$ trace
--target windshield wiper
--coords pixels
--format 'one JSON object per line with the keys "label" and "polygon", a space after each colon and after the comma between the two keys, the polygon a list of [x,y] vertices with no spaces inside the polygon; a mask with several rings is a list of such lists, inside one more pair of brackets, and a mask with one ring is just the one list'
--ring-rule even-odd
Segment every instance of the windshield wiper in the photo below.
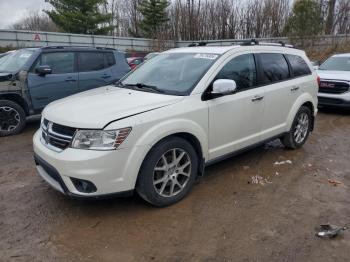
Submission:
{"label": "windshield wiper", "polygon": [[164,93],[164,91],[156,87],[156,86],[144,84],[145,83],[138,83],[136,84],[122,84],[124,88],[125,87],[135,87],[139,89],[146,89],[158,92],[159,93]]}

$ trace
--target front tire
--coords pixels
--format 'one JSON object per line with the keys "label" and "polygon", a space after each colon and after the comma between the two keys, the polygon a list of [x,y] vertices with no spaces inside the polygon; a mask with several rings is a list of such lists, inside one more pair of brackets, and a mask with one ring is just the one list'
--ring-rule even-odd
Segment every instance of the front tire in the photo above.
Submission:
{"label": "front tire", "polygon": [[22,131],[25,126],[26,122],[26,116],[24,111],[22,107],[16,103],[12,101],[8,100],[0,100],[0,137],[18,134]]}
{"label": "front tire", "polygon": [[308,107],[302,106],[297,113],[294,119],[291,129],[281,140],[282,144],[287,148],[292,149],[296,149],[301,147],[306,141],[310,133],[312,125],[312,115],[311,111]]}
{"label": "front tire", "polygon": [[198,169],[198,158],[196,152],[191,144],[182,138],[173,136],[175,137],[167,138],[155,145],[150,151],[143,162],[139,175],[136,187],[137,192],[143,199],[156,206],[161,207],[167,206],[175,203],[179,201],[187,195],[193,186]]}

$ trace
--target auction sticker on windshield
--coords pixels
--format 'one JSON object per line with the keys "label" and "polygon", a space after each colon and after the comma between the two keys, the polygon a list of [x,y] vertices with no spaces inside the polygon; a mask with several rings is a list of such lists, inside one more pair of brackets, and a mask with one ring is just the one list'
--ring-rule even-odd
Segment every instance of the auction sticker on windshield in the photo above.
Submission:
{"label": "auction sticker on windshield", "polygon": [[195,53],[194,58],[205,59],[215,60],[218,56],[219,55],[211,54],[196,54]]}

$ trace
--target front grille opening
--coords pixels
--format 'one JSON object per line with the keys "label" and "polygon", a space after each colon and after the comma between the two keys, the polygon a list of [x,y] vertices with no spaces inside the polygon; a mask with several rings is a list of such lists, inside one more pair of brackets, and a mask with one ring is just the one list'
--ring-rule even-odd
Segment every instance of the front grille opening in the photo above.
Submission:
{"label": "front grille opening", "polygon": [[77,129],[61,125],[54,123],[52,126],[52,130],[57,133],[60,134],[68,136],[73,136],[76,130]]}
{"label": "front grille opening", "polygon": [[85,180],[74,178],[70,178],[73,183],[75,187],[79,192],[86,193],[92,193],[97,191],[97,189],[96,187],[92,182]]}
{"label": "front grille opening", "polygon": [[66,149],[70,144],[73,138],[76,128],[69,127],[50,122],[46,119],[43,120],[42,131],[42,138],[45,143],[46,144],[62,150]]}
{"label": "front grille opening", "polygon": [[321,80],[319,87],[319,92],[323,93],[338,94],[344,93],[350,90],[349,87],[350,86],[348,83],[344,82],[331,81],[327,81]]}

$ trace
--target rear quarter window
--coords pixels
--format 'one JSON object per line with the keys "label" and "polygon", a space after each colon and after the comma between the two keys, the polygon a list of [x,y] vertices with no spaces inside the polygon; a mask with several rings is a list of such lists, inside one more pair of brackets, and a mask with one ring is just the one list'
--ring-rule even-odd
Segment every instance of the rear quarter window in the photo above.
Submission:
{"label": "rear quarter window", "polygon": [[96,71],[101,70],[105,68],[105,62],[104,53],[102,52],[80,52],[79,55],[79,71],[82,72]]}
{"label": "rear quarter window", "polygon": [[294,77],[304,76],[307,75],[311,74],[311,71],[309,67],[305,61],[302,57],[296,55],[292,55],[288,54],[286,56],[291,66],[292,72]]}
{"label": "rear quarter window", "polygon": [[107,53],[103,53],[105,54],[106,64],[107,62],[107,67],[108,67],[112,66],[116,64],[116,62],[115,58],[114,53],[109,52]]}
{"label": "rear quarter window", "polygon": [[261,67],[261,80],[262,84],[268,84],[288,79],[290,76],[288,64],[283,54],[275,53],[261,53],[263,54],[259,54],[260,63]]}

